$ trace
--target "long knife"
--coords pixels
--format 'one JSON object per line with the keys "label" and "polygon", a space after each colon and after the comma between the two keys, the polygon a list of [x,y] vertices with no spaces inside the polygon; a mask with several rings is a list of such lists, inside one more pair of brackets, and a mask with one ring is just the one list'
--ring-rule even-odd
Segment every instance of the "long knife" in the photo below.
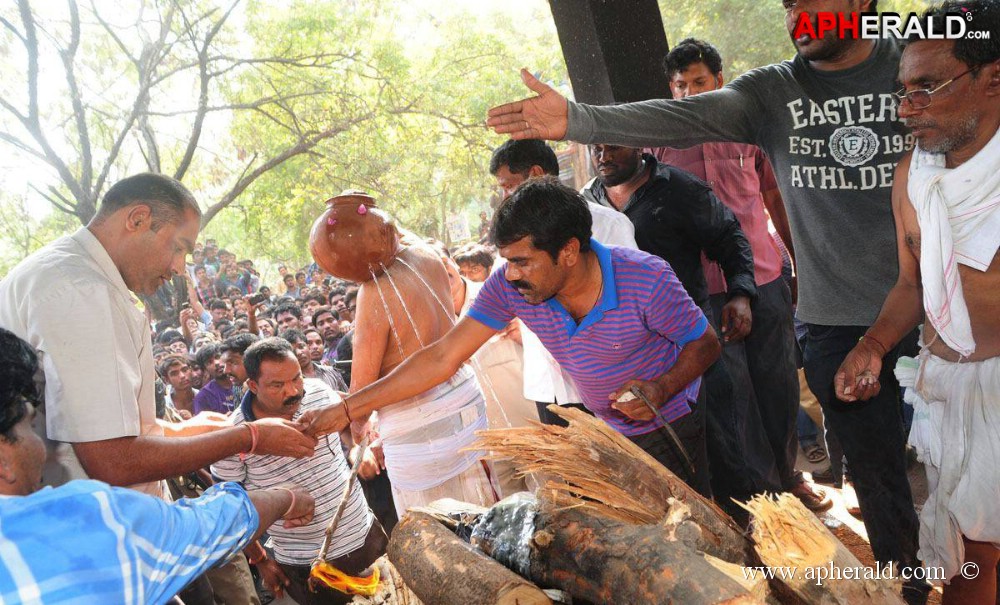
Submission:
{"label": "long knife", "polygon": [[674,448],[676,453],[682,462],[682,467],[687,477],[687,482],[693,486],[696,472],[691,458],[674,429],[663,416],[658,408],[653,405],[638,386],[634,385],[630,388],[630,392],[644,403],[654,414],[662,424],[661,427],[669,438],[668,440]]}

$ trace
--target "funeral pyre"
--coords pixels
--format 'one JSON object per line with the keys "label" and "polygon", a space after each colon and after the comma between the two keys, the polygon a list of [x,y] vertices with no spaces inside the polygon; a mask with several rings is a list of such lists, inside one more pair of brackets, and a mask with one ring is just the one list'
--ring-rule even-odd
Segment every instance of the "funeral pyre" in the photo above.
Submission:
{"label": "funeral pyre", "polygon": [[[467,605],[504,604],[532,605],[548,603],[658,605],[669,603],[700,604],[782,603],[835,604],[873,603],[902,604],[898,584],[880,580],[828,580],[819,584],[806,570],[823,566],[862,568],[862,564],[826,527],[793,496],[758,497],[744,505],[751,515],[751,530],[743,531],[729,516],[608,425],[577,410],[551,407],[569,422],[568,429],[549,425],[483,431],[478,446],[496,458],[511,459],[521,473],[548,479],[536,495],[521,493],[486,509],[452,501],[438,501],[430,508],[410,509],[393,532],[387,554],[377,564],[383,581],[374,597],[355,597],[355,604]],[[774,580],[745,571],[765,566],[795,569]]]}

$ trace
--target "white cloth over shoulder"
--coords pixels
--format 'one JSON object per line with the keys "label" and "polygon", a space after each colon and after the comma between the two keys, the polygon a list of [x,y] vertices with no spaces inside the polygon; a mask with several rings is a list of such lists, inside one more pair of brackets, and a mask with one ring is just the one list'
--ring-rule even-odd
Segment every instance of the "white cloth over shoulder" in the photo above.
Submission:
{"label": "white cloth over shoulder", "polygon": [[921,231],[921,252],[920,265],[923,288],[923,301],[927,317],[948,346],[967,358],[975,351],[975,343],[957,266],[960,263],[980,271],[987,270],[1000,245],[1000,129],[987,145],[968,161],[953,169],[945,168],[945,155],[924,152],[918,145],[914,150],[909,170],[908,195],[917,215]]}
{"label": "white cloth over shoulder", "polygon": [[488,428],[484,398],[472,370],[464,365],[450,379],[420,395],[379,410],[380,428],[387,473],[394,487],[406,490],[417,491],[433,488],[462,473],[480,459],[481,453],[474,451],[460,451],[476,442],[475,431]]}
{"label": "white cloth over shoulder", "polygon": [[929,487],[929,496],[920,513],[918,556],[927,567],[941,567],[949,579],[959,572],[965,556],[962,536],[1000,546],[1000,356],[978,362],[953,363],[932,355],[925,348],[918,361],[907,357],[900,358],[895,370],[897,378],[906,391],[905,400],[915,408],[909,443],[915,448],[919,460],[925,464]]}

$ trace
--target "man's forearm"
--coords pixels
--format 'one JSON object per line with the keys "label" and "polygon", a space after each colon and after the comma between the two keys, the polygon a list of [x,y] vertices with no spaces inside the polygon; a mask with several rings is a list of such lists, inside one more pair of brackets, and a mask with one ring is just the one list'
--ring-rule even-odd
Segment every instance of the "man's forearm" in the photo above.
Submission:
{"label": "man's forearm", "polygon": [[757,289],[754,264],[751,247],[743,231],[739,228],[737,223],[722,240],[718,250],[721,255],[718,260],[726,278],[728,298],[742,293],[752,300],[756,297]]}
{"label": "man's forearm", "polygon": [[706,142],[725,141],[753,143],[754,125],[744,94],[729,87],[679,100],[660,99],[615,106],[600,107],[570,102],[568,106],[568,128],[565,139],[586,143],[600,143],[622,145],[641,148],[667,146],[683,148]]}
{"label": "man's forearm", "polygon": [[884,348],[883,356],[894,347],[922,321],[924,315],[921,289],[903,282],[898,283],[891,289],[876,321],[869,329],[867,335],[876,341],[880,348]]}
{"label": "man's forearm", "polygon": [[446,380],[458,370],[458,366],[453,366],[439,354],[439,346],[433,344],[422,349],[408,358],[387,375],[353,394],[345,400],[349,416],[353,420],[363,420],[372,412],[380,408],[420,394]]}
{"label": "man's forearm", "polygon": [[290,507],[292,495],[288,490],[284,489],[248,490],[248,496],[258,513],[260,521],[253,536],[253,541],[259,540],[261,534],[282,517]]}
{"label": "man's forearm", "polygon": [[709,325],[701,337],[686,344],[682,349],[674,365],[663,375],[657,380],[666,395],[664,401],[668,400],[701,375],[716,361],[721,353],[721,346],[713,329]]}
{"label": "man's forearm", "polygon": [[125,437],[95,442],[73,443],[74,450],[88,476],[118,486],[127,486],[135,484],[156,481],[185,474],[207,466],[224,458],[251,449],[251,439],[250,430],[240,426],[189,437],[171,437],[151,436]]}

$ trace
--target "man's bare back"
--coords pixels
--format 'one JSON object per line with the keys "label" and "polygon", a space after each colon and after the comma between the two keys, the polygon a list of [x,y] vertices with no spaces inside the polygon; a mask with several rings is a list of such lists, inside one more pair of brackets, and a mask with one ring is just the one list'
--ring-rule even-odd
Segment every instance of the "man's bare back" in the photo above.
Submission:
{"label": "man's bare back", "polygon": [[[986,271],[980,271],[959,263],[958,270],[976,344],[975,352],[963,361],[977,361],[1000,356],[1000,260],[999,251]],[[921,232],[915,209],[910,202],[907,192],[908,173],[910,156],[901,159],[894,187],[901,198],[897,204],[903,231],[905,248],[901,246],[897,253],[912,255],[919,271]],[[924,324],[924,342],[931,343],[930,353],[949,361],[959,361],[959,354],[944,343],[926,318]]]}
{"label": "man's bare back", "polygon": [[355,391],[385,375],[425,345],[432,343],[445,334],[453,325],[453,315],[448,312],[451,301],[450,285],[444,266],[434,251],[419,242],[403,248],[384,274],[362,285],[358,295],[351,391]]}

